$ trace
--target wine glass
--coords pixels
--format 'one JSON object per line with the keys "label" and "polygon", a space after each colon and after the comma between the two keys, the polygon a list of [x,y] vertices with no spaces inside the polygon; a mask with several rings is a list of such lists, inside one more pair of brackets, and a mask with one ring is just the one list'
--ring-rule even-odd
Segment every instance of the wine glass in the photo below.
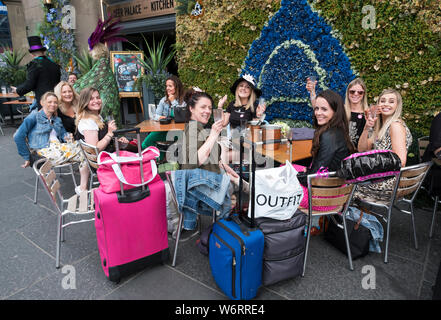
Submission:
{"label": "wine glass", "polygon": [[109,122],[114,120],[114,117],[110,114],[106,116],[106,121]]}
{"label": "wine glass", "polygon": [[213,112],[214,122],[216,122],[223,119],[223,109],[222,109],[216,108],[218,109],[213,109]]}

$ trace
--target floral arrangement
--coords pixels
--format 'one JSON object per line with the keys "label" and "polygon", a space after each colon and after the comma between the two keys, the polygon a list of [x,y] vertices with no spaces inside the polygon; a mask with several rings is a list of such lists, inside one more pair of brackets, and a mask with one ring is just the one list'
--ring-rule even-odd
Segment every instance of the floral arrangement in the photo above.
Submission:
{"label": "floral arrangement", "polygon": [[43,1],[40,2],[44,12],[44,19],[39,28],[40,35],[43,44],[47,49],[47,55],[55,62],[61,66],[62,72],[62,79],[67,79],[67,74],[70,72],[78,72],[76,60],[72,57],[77,53],[77,48],[75,44],[75,37],[73,29],[67,29],[62,25],[63,15],[62,11],[65,6],[70,5],[70,0],[53,0],[51,9],[43,5]]}
{"label": "floral arrangement", "polygon": [[319,14],[312,9],[306,0],[290,1],[282,0],[280,9],[265,25],[259,38],[252,43],[242,68],[241,74],[249,73],[258,79],[258,86],[263,92],[263,96],[267,102],[267,119],[280,118],[287,118],[295,120],[312,120],[312,111],[309,100],[309,94],[305,87],[307,76],[315,76],[318,81],[317,92],[329,88],[339,93],[344,97],[346,87],[349,82],[355,78],[355,73],[352,69],[350,62],[339,41],[333,34],[332,29]]}

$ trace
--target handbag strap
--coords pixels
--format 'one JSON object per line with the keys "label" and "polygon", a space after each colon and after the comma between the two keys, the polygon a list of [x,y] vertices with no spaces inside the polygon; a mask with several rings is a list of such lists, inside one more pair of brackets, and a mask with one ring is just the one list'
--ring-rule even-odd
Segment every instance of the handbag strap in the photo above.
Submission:
{"label": "handbag strap", "polygon": [[358,230],[360,226],[364,213],[366,209],[364,209],[360,208],[360,216],[357,222],[354,226],[354,230]]}

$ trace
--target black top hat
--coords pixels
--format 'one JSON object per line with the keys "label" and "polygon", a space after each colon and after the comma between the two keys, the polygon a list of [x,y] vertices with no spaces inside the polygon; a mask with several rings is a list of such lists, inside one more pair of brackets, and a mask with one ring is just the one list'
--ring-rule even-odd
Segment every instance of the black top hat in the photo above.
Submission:
{"label": "black top hat", "polygon": [[46,51],[47,49],[42,45],[41,40],[39,36],[32,36],[28,37],[29,48],[29,52],[40,51]]}
{"label": "black top hat", "polygon": [[233,85],[231,86],[230,91],[235,95],[238,84],[243,81],[246,81],[249,85],[254,91],[257,97],[259,97],[262,95],[262,91],[256,87],[256,82],[254,78],[254,77],[249,74],[245,74],[235,81]]}

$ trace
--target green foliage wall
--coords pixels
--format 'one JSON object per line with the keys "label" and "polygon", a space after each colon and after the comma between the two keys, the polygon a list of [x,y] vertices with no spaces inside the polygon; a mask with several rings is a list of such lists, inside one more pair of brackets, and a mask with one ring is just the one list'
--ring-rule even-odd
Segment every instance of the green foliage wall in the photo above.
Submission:
{"label": "green foliage wall", "polygon": [[[379,0],[360,1],[352,0],[317,0],[310,3],[341,36],[341,42],[350,58],[352,66],[366,82],[369,101],[373,102],[383,89],[390,87],[399,90],[403,97],[403,116],[414,134],[414,138],[428,133],[433,116],[441,110],[441,3],[437,0],[393,0],[389,1]],[[229,88],[240,72],[242,63],[253,40],[259,37],[261,28],[280,7],[280,1],[264,0],[227,1],[205,0],[203,6],[205,11],[203,16],[197,19],[185,14],[177,15],[177,53],[180,77],[187,86],[199,86],[217,98],[229,92]],[[372,5],[375,9],[376,29],[363,29],[362,24],[363,19],[367,14],[362,11],[364,5]]]}
{"label": "green foliage wall", "polygon": [[212,95],[215,99],[229,93],[229,88],[237,78],[252,41],[260,36],[260,31],[273,13],[277,11],[280,5],[280,0],[260,0],[226,1],[207,0],[203,1],[204,13],[201,18],[191,18],[189,14],[177,15],[176,20],[177,35],[176,39],[177,57],[179,68],[179,76],[186,86],[197,86],[205,90]]}

